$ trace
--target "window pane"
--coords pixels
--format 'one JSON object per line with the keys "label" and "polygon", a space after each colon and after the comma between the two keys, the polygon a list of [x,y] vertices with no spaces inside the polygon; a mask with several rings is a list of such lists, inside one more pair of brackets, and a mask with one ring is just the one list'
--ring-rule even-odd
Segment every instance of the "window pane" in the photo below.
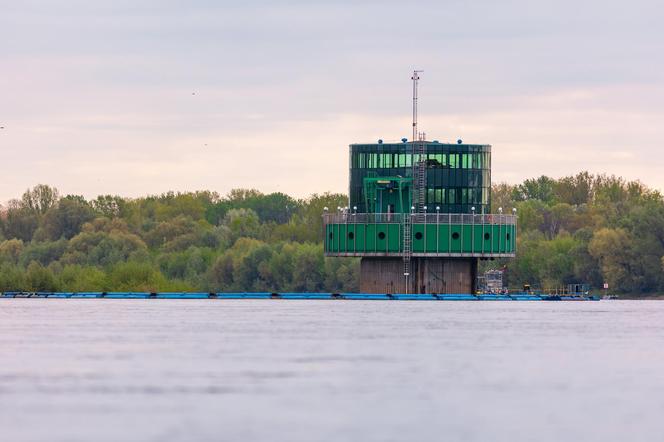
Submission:
{"label": "window pane", "polygon": [[458,166],[458,154],[452,153],[450,153],[449,156],[449,164],[451,168],[457,168]]}

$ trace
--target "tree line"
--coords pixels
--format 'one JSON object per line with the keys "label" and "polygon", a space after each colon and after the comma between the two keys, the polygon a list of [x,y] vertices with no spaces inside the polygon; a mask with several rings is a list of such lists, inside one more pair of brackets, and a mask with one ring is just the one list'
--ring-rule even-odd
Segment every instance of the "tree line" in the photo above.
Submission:
{"label": "tree line", "polygon": [[554,180],[545,176],[527,180],[518,185],[499,184],[492,188],[492,207],[517,207],[518,218],[517,259],[491,264],[505,267],[510,285],[517,287],[523,283],[545,288],[562,287],[570,283],[589,283],[594,289],[601,289],[605,281],[612,292],[635,294],[661,293],[664,289],[664,200],[661,194],[638,181],[627,181],[617,176],[597,175],[584,172]]}
{"label": "tree line", "polygon": [[264,194],[255,190],[237,189],[222,197],[212,192],[172,193],[133,199],[107,195],[90,200],[74,195],[60,196],[56,188],[39,184],[0,209],[0,291],[277,291],[358,291],[358,261],[353,259],[324,259],[321,238],[323,208],[346,205],[346,195],[328,193],[298,200],[282,193]]}
{"label": "tree line", "polygon": [[[350,258],[324,258],[322,243],[322,209],[347,205],[347,195],[327,193],[298,200],[282,193],[265,194],[256,190],[236,189],[223,196],[213,192],[168,193],[135,199],[106,195],[89,200],[77,195],[61,196],[56,188],[39,184],[0,208],[0,291],[333,291],[357,291],[359,286],[359,260]],[[586,282],[599,289],[607,281],[612,291],[636,294],[664,292],[664,200],[661,194],[636,181],[585,172],[557,179],[544,176],[515,185],[499,184],[492,187],[492,210],[517,208],[518,218],[517,259],[484,262],[481,269],[504,268],[511,287],[525,283],[544,288],[560,287],[570,283]]]}

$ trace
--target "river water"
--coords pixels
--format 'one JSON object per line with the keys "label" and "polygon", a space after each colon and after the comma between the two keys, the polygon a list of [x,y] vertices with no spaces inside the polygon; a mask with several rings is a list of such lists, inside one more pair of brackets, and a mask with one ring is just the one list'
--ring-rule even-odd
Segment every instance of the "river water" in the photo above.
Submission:
{"label": "river water", "polygon": [[0,304],[0,440],[10,442],[33,441],[577,441],[664,441],[664,301],[538,302],[281,301],[277,300],[117,300],[1,299]]}

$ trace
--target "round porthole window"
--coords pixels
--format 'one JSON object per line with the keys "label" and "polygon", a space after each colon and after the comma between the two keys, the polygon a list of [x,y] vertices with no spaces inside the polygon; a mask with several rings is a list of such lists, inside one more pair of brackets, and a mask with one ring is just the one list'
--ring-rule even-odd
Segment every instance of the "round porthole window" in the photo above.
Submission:
{"label": "round porthole window", "polygon": [[423,234],[420,232],[416,232],[415,235],[415,239],[420,240],[423,238]]}
{"label": "round porthole window", "polygon": [[348,238],[352,240],[354,239],[354,232],[349,232],[348,234]]}
{"label": "round porthole window", "polygon": [[509,242],[510,238],[510,233],[507,233],[506,236],[506,238]]}
{"label": "round porthole window", "polygon": [[452,232],[452,239],[457,240],[458,240],[460,235],[459,234],[458,232],[454,232],[453,234]]}
{"label": "round porthole window", "polygon": [[484,235],[484,239],[487,240],[491,239],[490,238],[490,234],[489,233],[485,233]]}
{"label": "round porthole window", "polygon": [[385,239],[386,236],[384,232],[379,232],[378,234],[378,238],[382,240]]}

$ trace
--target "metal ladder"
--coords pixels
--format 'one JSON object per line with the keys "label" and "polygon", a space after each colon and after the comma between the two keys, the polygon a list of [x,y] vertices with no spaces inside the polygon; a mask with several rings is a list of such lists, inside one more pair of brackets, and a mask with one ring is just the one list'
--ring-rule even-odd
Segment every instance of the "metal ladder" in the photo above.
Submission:
{"label": "metal ladder", "polygon": [[427,170],[427,161],[426,142],[419,142],[417,145],[417,150],[418,160],[415,173],[415,188],[416,200],[413,205],[416,207],[416,213],[423,213],[426,200]]}
{"label": "metal ladder", "polygon": [[409,291],[409,284],[411,269],[412,244],[411,235],[412,227],[411,214],[409,213],[404,213],[403,222],[403,248],[402,252],[403,256],[404,271],[405,287],[405,292],[408,293]]}

